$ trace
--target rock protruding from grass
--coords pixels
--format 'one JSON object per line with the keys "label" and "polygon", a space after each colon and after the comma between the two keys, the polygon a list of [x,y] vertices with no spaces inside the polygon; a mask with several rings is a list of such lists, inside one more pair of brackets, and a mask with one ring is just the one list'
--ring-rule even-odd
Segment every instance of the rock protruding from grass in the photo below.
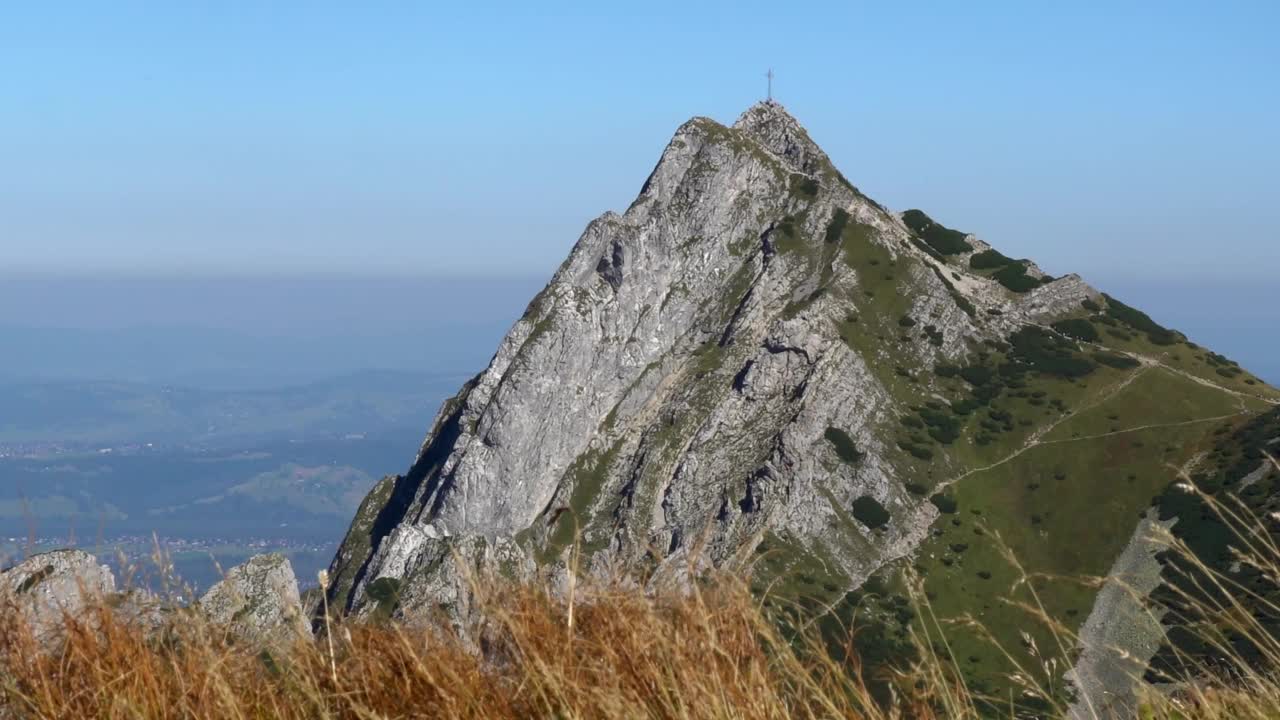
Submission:
{"label": "rock protruding from grass", "polygon": [[80,550],[58,550],[35,555],[0,574],[0,613],[15,613],[23,619],[32,630],[35,637],[43,642],[52,641],[61,628],[64,615],[77,615],[89,605],[115,592],[115,579],[108,567],[99,564],[95,556]]}
{"label": "rock protruding from grass", "polygon": [[309,634],[309,627],[302,610],[297,581],[290,563],[283,554],[274,553],[255,557],[229,571],[224,579],[209,589],[199,602],[199,609],[215,624],[225,626],[227,631],[249,643],[267,645],[286,643]]}

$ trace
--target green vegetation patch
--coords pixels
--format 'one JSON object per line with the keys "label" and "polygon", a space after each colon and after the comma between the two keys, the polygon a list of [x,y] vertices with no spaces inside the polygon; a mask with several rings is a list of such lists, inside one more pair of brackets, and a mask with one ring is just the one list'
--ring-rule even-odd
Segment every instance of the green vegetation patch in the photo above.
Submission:
{"label": "green vegetation patch", "polygon": [[847,464],[855,464],[865,456],[856,446],[852,438],[844,431],[835,427],[828,427],[824,433],[824,438],[831,443],[838,457]]}
{"label": "green vegetation patch", "polygon": [[[358,573],[387,529],[380,526],[380,515],[388,509],[403,506],[404,497],[398,497],[396,492],[404,479],[399,476],[388,476],[381,479],[370,491],[359,507],[343,540],[342,547],[344,552],[335,559],[333,570],[333,587],[330,600],[335,606],[346,607]],[[469,382],[457,395],[446,402],[441,413],[442,417],[451,417],[461,405],[473,384]],[[439,434],[446,426],[433,427],[432,436]]]}
{"label": "green vegetation patch", "polygon": [[1136,330],[1145,333],[1150,341],[1157,345],[1170,345],[1174,344],[1182,339],[1179,334],[1158,324],[1146,314],[1119,301],[1109,295],[1104,295],[1107,301],[1106,314],[1111,317],[1130,326]]}
{"label": "green vegetation patch", "polygon": [[819,190],[819,184],[817,180],[806,175],[796,173],[790,176],[790,190],[793,195],[804,199],[811,200],[816,198]]}
{"label": "green vegetation patch", "polygon": [[1087,342],[1097,342],[1100,336],[1095,326],[1085,318],[1070,318],[1055,322],[1050,325],[1055,331],[1076,339]]}
{"label": "green vegetation patch", "polygon": [[909,441],[899,441],[898,446],[912,456],[920,460],[929,461],[933,459],[934,455],[933,451],[928,447],[922,443]]}
{"label": "green vegetation patch", "polygon": [[1097,367],[1093,361],[1080,354],[1075,343],[1055,335],[1039,327],[1030,326],[1023,328],[1009,337],[1011,348],[1008,356],[1027,370],[1067,378],[1079,378],[1090,374]]}
{"label": "green vegetation patch", "polygon": [[1063,441],[1121,431],[1128,431],[1154,422],[1181,423],[1229,416],[1240,411],[1238,402],[1232,395],[1198,383],[1159,367],[1130,371],[1139,373],[1125,387],[1092,406],[1084,408],[1045,435],[1047,441]]}
{"label": "green vegetation patch", "polygon": [[922,251],[941,262],[946,262],[947,258],[942,254],[919,238],[911,235],[910,240],[912,244]]}
{"label": "green vegetation patch", "polygon": [[824,243],[829,244],[838,242],[841,238],[845,229],[848,225],[851,217],[844,209],[838,208],[834,212],[831,221],[829,222],[824,234]]}
{"label": "green vegetation patch", "polygon": [[[945,517],[915,559],[935,608],[943,618],[974,617],[1027,667],[1045,668],[1042,659],[1055,654],[1053,636],[1004,597],[1035,606],[1025,588],[1036,589],[1053,618],[1074,630],[1089,615],[1095,589],[1074,581],[1081,576],[1104,575],[1154,494],[1170,482],[1175,467],[1198,452],[1215,419],[1238,408],[1236,397],[1169,371],[1145,369],[1120,353],[1088,352],[1067,333],[1029,326],[1002,341],[987,342],[972,353],[966,365],[943,363],[933,369],[940,392],[960,394],[948,407],[926,403],[899,425],[899,447],[931,454],[945,448],[949,462],[963,468],[991,466],[930,497]],[[943,624],[974,688],[1008,697],[1010,665],[982,634]],[[929,420],[949,411],[966,441],[940,447],[924,432]],[[1034,575],[1021,583],[995,542],[998,536]],[[1074,544],[1080,517],[1090,517],[1090,536]],[[1020,631],[1026,630],[1042,654],[1032,659]],[[1048,434],[1029,449],[1023,450],[1027,438],[1046,429]],[[1088,336],[1082,325],[1071,323],[1055,329]],[[922,480],[910,490],[921,495],[934,483]],[[1077,416],[1068,415],[1072,407],[1083,408]],[[1229,367],[1220,360],[1205,367]],[[1096,331],[1106,324],[1088,320]]]}
{"label": "green vegetation patch", "polygon": [[805,246],[804,240],[799,230],[800,218],[794,215],[788,215],[779,220],[774,229],[774,246],[779,253],[797,252],[803,250]]}
{"label": "green vegetation patch", "polygon": [[883,527],[889,523],[891,516],[888,510],[872,496],[861,496],[852,503],[851,512],[854,518],[868,528],[874,530]]}
{"label": "green vegetation patch", "polygon": [[1171,330],[1170,335],[1157,342],[1153,341],[1147,333],[1136,330],[1121,330],[1108,324],[1124,327],[1129,327],[1107,314],[1100,314],[1088,318],[1102,329],[1108,346],[1118,352],[1131,353],[1152,358],[1170,367],[1205,380],[1212,384],[1240,392],[1246,405],[1254,409],[1266,409],[1266,400],[1280,399],[1280,392],[1242,369],[1235,373],[1235,365],[1215,364],[1215,358],[1202,349],[1182,341],[1168,344],[1169,337],[1181,335]]}
{"label": "green vegetation patch", "polygon": [[[1238,426],[1224,425],[1217,430],[1210,458],[1191,479],[1199,492],[1188,492],[1172,482],[1155,501],[1161,520],[1177,519],[1170,531],[1187,546],[1194,559],[1167,551],[1157,556],[1162,565],[1162,583],[1152,597],[1169,611],[1163,620],[1169,629],[1167,642],[1154,659],[1147,678],[1157,682],[1189,665],[1222,670],[1223,646],[1261,672],[1275,669],[1275,655],[1258,645],[1262,638],[1270,638],[1262,644],[1273,648],[1280,637],[1280,584],[1272,569],[1242,560],[1240,554],[1251,555],[1249,546],[1273,547],[1280,534],[1271,518],[1280,510],[1280,471],[1272,465],[1280,432],[1280,407]],[[1244,616],[1254,625],[1249,633],[1233,632],[1224,618],[1205,612],[1205,608],[1235,608],[1232,623]],[[1211,497],[1233,514],[1260,519],[1229,522],[1204,498]],[[1219,574],[1216,580],[1203,571],[1202,565]],[[1241,480],[1249,476],[1253,483],[1243,488]],[[1262,550],[1262,557],[1273,557],[1273,551]]]}
{"label": "green vegetation patch", "polygon": [[843,317],[833,318],[840,337],[851,350],[867,360],[870,371],[899,398],[921,397],[924,388],[919,379],[921,369],[920,336],[914,332],[905,332],[898,320],[911,312],[914,298],[926,290],[917,270],[923,261],[914,255],[893,256],[885,246],[873,241],[874,228],[851,220],[843,230],[841,248],[843,261],[856,272],[857,286],[839,289],[839,297],[849,303]]}
{"label": "green vegetation patch", "polygon": [[[1050,618],[1075,632],[1087,617],[1094,601],[1095,587],[1077,580],[1105,575],[1130,538],[1140,513],[1171,475],[1164,463],[1181,463],[1194,454],[1206,427],[1185,426],[1168,429],[1157,428],[1118,436],[1036,446],[1006,463],[966,478],[947,489],[953,500],[944,505],[951,513],[934,525],[934,534],[921,547],[915,559],[924,576],[925,590],[953,654],[958,658],[971,689],[1006,699],[1011,695],[1009,676],[1017,670],[991,642],[991,636],[1024,667],[1034,669],[1043,685],[1061,687],[1061,672],[1071,665],[1060,657],[1053,670],[1043,661],[1060,655],[1053,632],[1021,607],[1037,607],[1029,591],[1034,590]],[[1029,575],[1025,579],[1004,555],[1003,543]],[[982,629],[977,630],[959,620],[972,617]],[[1088,518],[1088,532],[1081,532],[1081,518]]]}
{"label": "green vegetation patch", "polygon": [[912,209],[903,213],[902,218],[904,223],[934,251],[942,255],[954,255],[970,252],[974,249],[966,240],[967,234],[959,231],[948,228],[934,221],[923,212],[917,209]]}
{"label": "green vegetation patch", "polygon": [[1204,361],[1213,368],[1216,375],[1225,378],[1235,378],[1244,374],[1244,370],[1236,362],[1231,360],[1220,354],[1210,351],[1206,351],[1204,357]]}
{"label": "green vegetation patch", "polygon": [[780,614],[774,618],[786,622],[792,620],[808,620],[821,614],[822,610],[845,594],[851,580],[842,573],[827,547],[818,540],[807,545],[785,535],[767,532],[754,551],[751,582],[754,591],[765,598],[763,602],[765,607]]}
{"label": "green vegetation patch", "polygon": [[926,325],[924,329],[925,336],[931,344],[936,347],[941,347],[944,343],[944,333],[934,325]]}
{"label": "green vegetation patch", "polygon": [[1003,267],[993,274],[992,278],[1008,289],[1016,293],[1025,293],[1040,286],[1040,281],[1026,273],[1027,266],[1020,262]]}
{"label": "green vegetation patch", "polygon": [[374,612],[376,617],[385,620],[390,619],[400,603],[401,580],[390,577],[381,577],[368,584],[366,591],[367,595],[376,603]]}
{"label": "green vegetation patch", "polygon": [[958,510],[958,502],[950,495],[941,493],[937,493],[929,497],[930,502],[943,514],[955,514]]}
{"label": "green vegetation patch", "polygon": [[[779,628],[783,636],[798,642],[802,638],[808,638],[815,622],[833,657],[874,667],[905,666],[918,657],[909,635],[910,625],[916,618],[906,597],[890,593],[885,585],[874,581],[865,583],[856,591],[848,591],[851,580],[841,572],[834,556],[838,552],[849,552],[850,548],[832,548],[819,541],[803,543],[786,535],[768,532],[755,549],[751,572],[751,586],[761,600],[764,611]],[[890,690],[891,682],[868,675],[870,690],[878,700],[887,704],[893,697]],[[865,552],[871,549],[855,529],[859,546]],[[851,628],[857,628],[856,646],[849,642]]]}
{"label": "green vegetation patch", "polygon": [[[1031,327],[1010,336],[1010,342],[988,341],[971,356],[967,365],[940,363],[934,367],[936,387],[946,400],[933,400],[912,408],[914,414],[899,420],[898,448],[922,458],[944,448],[950,460],[964,466],[978,466],[996,462],[1046,424],[1060,422],[1073,405],[1105,390],[1107,384],[1117,384],[1123,376],[1110,368],[1098,373],[1100,366],[1081,352],[1074,341],[1039,327]],[[1091,375],[1089,384],[1081,381]]]}
{"label": "green vegetation patch", "polygon": [[810,272],[818,276],[817,288],[804,299],[790,301],[784,310],[784,317],[793,317],[807,307],[814,301],[831,290],[831,284],[835,275],[833,265],[838,255],[842,255],[846,264],[856,269],[861,258],[871,257],[873,266],[879,262],[879,254],[871,240],[874,230],[871,226],[855,221],[844,209],[836,209],[823,234],[823,243],[817,243],[803,236],[800,227],[804,220],[804,214],[789,216],[780,221],[776,228],[774,244],[780,253],[793,253],[801,256],[809,266]]}
{"label": "green vegetation patch", "polygon": [[590,510],[602,491],[609,467],[617,457],[621,444],[617,443],[604,453],[593,451],[586,452],[576,460],[567,473],[573,482],[567,505],[555,520],[555,524],[546,542],[543,560],[548,562],[576,540],[579,534],[585,531],[591,520]]}
{"label": "green vegetation patch", "polygon": [[1118,369],[1130,369],[1135,368],[1141,365],[1140,361],[1126,355],[1108,352],[1095,352],[1089,356],[1097,363]]}
{"label": "green vegetation patch", "polygon": [[971,269],[978,270],[1002,268],[1018,261],[1004,255],[996,250],[992,249],[973,254],[968,261]]}
{"label": "green vegetation patch", "polygon": [[952,412],[926,407],[918,409],[918,414],[926,426],[929,436],[941,444],[950,444],[959,438],[961,426],[960,422]]}
{"label": "green vegetation patch", "polygon": [[[1121,352],[1094,351],[1076,339],[1111,326],[1092,317],[1088,324],[1066,322],[1053,330],[1029,326],[1000,341],[977,344],[965,364],[941,363],[934,368],[936,389],[951,399],[950,408],[926,403],[896,427],[900,449],[946,453],[948,464],[961,469],[992,466],[967,477],[931,498],[945,515],[915,559],[935,608],[943,618],[974,617],[1027,667],[1045,669],[1042,659],[1056,654],[1053,636],[1005,598],[1035,606],[1026,589],[1039,592],[1051,617],[1074,630],[1089,615],[1095,589],[1075,580],[1105,574],[1152,498],[1174,477],[1173,469],[1199,452],[1218,418],[1240,411],[1238,397],[1160,368],[1147,368]],[[944,623],[955,653],[976,689],[1008,698],[1010,666],[985,636]],[[926,420],[950,411],[960,435],[953,445],[938,445]],[[1021,581],[995,542],[997,537],[1007,544],[1032,576]],[[1232,367],[1223,357],[1203,360],[1201,374]],[[1090,517],[1090,536],[1075,542],[1081,517]],[[1032,659],[1021,632],[1027,631],[1042,655]],[[922,478],[911,490],[918,495],[939,484]],[[1135,351],[1154,355],[1143,334]],[[1037,433],[1046,433],[1027,450],[1026,441]],[[1187,362],[1201,356],[1183,351]],[[1059,661],[1056,674],[1070,663]]]}

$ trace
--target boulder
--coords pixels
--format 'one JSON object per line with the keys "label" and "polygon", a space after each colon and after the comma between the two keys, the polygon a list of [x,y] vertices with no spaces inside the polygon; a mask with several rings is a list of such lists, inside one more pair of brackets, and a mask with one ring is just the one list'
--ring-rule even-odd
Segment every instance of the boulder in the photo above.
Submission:
{"label": "boulder", "polygon": [[17,612],[38,640],[48,644],[56,640],[67,616],[79,617],[86,607],[115,595],[115,578],[108,567],[99,563],[92,554],[79,550],[58,550],[35,555],[0,573],[0,606],[7,612]]}
{"label": "boulder", "polygon": [[274,553],[255,557],[229,571],[223,580],[210,588],[199,601],[198,608],[212,623],[222,626],[241,641],[263,645],[286,644],[309,634],[309,628],[302,609],[297,581],[291,565],[285,556]]}

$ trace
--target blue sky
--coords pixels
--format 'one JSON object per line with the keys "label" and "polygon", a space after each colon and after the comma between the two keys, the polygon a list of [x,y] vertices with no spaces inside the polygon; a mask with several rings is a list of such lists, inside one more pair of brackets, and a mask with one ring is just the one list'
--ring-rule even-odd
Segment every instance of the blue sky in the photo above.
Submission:
{"label": "blue sky", "polygon": [[117,2],[13,3],[0,12],[0,262],[9,270],[76,272],[546,275],[559,263],[590,217],[628,205],[675,128],[691,115],[708,115],[727,122],[764,94],[764,70],[775,68],[776,93],[855,184],[890,208],[920,207],[949,225],[980,234],[1010,255],[1035,257],[1051,273],[1080,271],[1090,278],[1263,283],[1280,267],[1280,232],[1275,213],[1280,161],[1279,2],[883,3],[572,3]]}

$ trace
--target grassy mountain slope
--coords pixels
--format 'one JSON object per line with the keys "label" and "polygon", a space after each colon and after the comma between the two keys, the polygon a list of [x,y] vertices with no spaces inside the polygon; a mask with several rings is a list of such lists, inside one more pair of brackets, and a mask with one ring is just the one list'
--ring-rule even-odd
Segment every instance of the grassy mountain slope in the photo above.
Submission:
{"label": "grassy mountain slope", "polygon": [[[1179,472],[1209,453],[1222,433],[1251,425],[1280,398],[1280,393],[1230,361],[1192,343],[1118,301],[1104,296],[1043,324],[1029,325],[999,341],[977,344],[964,364],[935,366],[927,380],[899,364],[891,351],[877,350],[888,360],[878,372],[896,375],[895,390],[920,399],[919,385],[928,387],[927,397],[899,422],[898,446],[917,463],[909,490],[932,497],[942,513],[913,557],[882,570],[871,584],[883,597],[856,610],[877,629],[868,636],[871,657],[893,652],[895,632],[901,644],[910,620],[900,612],[904,566],[921,575],[935,614],[946,622],[946,642],[976,693],[1007,694],[1013,674],[1030,672],[1069,695],[1062,678],[1065,664],[1044,665],[1047,650],[1075,651],[1071,640],[1089,614],[1098,588],[1087,579],[1104,576],[1129,540],[1138,519],[1176,482]],[[782,589],[814,613],[834,604],[833,614],[855,621],[858,615],[835,578],[828,577],[824,548],[799,549],[767,542],[756,566],[758,588]],[[866,347],[893,342],[892,320],[899,307],[890,299],[873,320]],[[953,254],[929,253],[942,264],[963,265],[965,250],[956,243],[941,246]],[[917,223],[944,238],[946,230],[919,213]],[[900,332],[919,332],[919,323],[899,319]],[[807,554],[810,560],[788,559],[788,550]],[[1059,625],[1054,629],[1042,621],[1046,615]]]}

